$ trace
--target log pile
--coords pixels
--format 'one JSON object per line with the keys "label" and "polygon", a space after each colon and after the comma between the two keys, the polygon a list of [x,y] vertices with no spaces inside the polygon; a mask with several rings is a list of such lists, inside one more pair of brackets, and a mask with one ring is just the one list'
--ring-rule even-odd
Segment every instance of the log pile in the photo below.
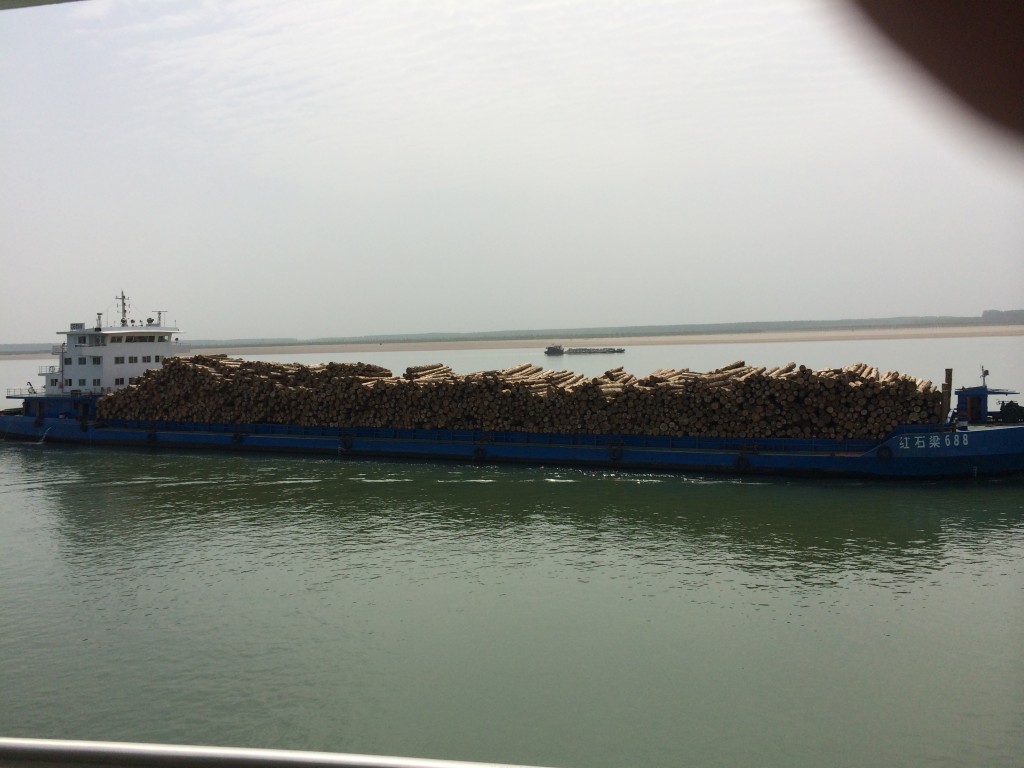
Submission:
{"label": "log pile", "polygon": [[470,430],[725,437],[880,438],[898,424],[941,422],[943,394],[928,382],[895,372],[882,373],[865,364],[815,371],[793,363],[773,368],[747,366],[742,360],[709,372],[662,368],[640,379],[618,367],[592,379],[569,371],[551,371],[532,364],[462,375],[443,364],[409,367],[401,377],[375,365],[330,363],[318,366],[243,361],[227,357],[168,358],[161,369],[149,370],[131,386],[101,398],[98,405],[99,418],[153,421],[183,421],[251,424],[266,423],[317,426],[465,429]]}

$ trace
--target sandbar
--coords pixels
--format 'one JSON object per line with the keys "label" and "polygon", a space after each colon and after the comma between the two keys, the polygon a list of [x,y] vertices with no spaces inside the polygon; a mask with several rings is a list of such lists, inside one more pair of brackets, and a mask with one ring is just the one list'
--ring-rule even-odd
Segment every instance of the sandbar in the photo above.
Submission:
{"label": "sandbar", "polygon": [[371,351],[433,351],[479,349],[539,349],[553,343],[576,347],[621,347],[655,345],[699,345],[745,343],[774,343],[827,341],[1024,336],[1024,326],[950,326],[946,327],[877,328],[818,331],[793,331],[742,333],[577,338],[458,340],[449,341],[280,345],[274,346],[194,347],[193,354],[226,354],[231,356],[289,354],[338,353],[355,353]]}
{"label": "sandbar", "polygon": [[[356,353],[374,351],[434,351],[480,349],[538,349],[553,344],[578,347],[622,347],[656,345],[697,345],[755,343],[789,343],[855,340],[885,340],[1024,336],[1024,324],[990,326],[882,327],[833,330],[781,331],[707,334],[599,337],[585,338],[566,337],[562,338],[444,340],[393,342],[305,343],[274,345],[201,346],[192,348],[191,355],[261,356],[327,353]],[[33,359],[50,359],[50,355],[43,352],[0,355],[0,359],[12,360]]]}

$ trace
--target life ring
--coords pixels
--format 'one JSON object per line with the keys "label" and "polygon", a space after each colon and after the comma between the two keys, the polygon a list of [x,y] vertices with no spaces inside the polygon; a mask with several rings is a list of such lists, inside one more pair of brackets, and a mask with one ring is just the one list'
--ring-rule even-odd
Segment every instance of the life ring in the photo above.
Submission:
{"label": "life ring", "polygon": [[876,454],[877,458],[881,460],[886,461],[890,460],[893,456],[893,452],[891,448],[887,445],[883,445],[877,449]]}

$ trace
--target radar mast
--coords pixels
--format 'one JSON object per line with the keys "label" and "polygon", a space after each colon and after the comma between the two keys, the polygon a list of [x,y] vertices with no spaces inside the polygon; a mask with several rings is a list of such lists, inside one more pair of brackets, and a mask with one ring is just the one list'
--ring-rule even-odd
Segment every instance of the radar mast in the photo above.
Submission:
{"label": "radar mast", "polygon": [[127,298],[122,290],[120,296],[115,296],[115,301],[119,303],[121,308],[121,326],[125,328],[128,324],[127,315]]}

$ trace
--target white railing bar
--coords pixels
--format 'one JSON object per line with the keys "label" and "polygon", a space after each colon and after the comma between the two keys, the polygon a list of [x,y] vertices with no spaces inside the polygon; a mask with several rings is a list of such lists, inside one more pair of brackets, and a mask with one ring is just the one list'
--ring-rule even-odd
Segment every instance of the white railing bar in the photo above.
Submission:
{"label": "white railing bar", "polygon": [[0,737],[0,768],[93,768],[115,766],[126,768],[262,768],[269,766],[288,768],[529,768],[507,764],[484,763],[431,759],[288,750],[86,741],[35,739]]}

